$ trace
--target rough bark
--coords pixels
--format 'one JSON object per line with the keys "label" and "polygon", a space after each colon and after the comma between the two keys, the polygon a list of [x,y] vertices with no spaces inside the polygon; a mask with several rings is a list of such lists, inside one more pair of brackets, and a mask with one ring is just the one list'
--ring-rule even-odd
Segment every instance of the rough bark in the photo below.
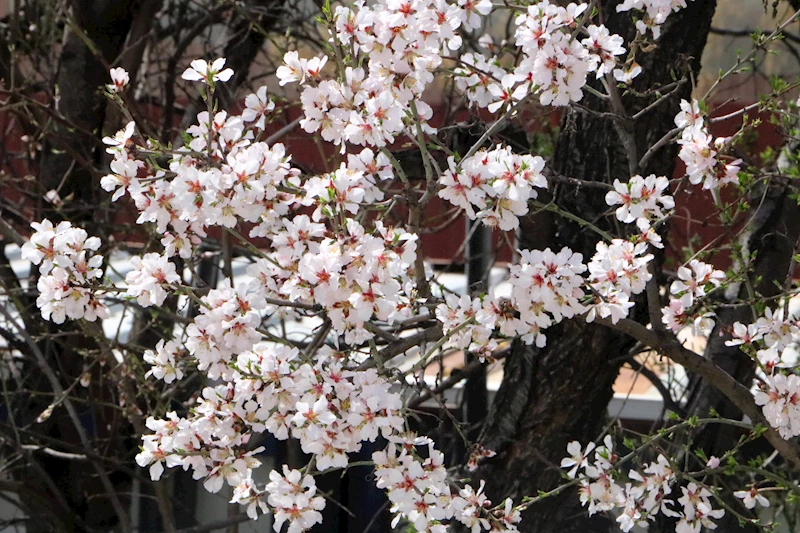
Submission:
{"label": "rough bark", "polygon": [[[504,379],[484,427],[481,440],[485,446],[498,452],[497,457],[479,470],[479,476],[487,481],[487,491],[497,502],[508,496],[517,499],[556,487],[561,481],[560,459],[564,456],[567,443],[572,440],[591,441],[600,436],[622,358],[634,344],[630,338],[598,325],[572,320],[547,330],[548,344],[543,350],[515,343],[505,365]],[[556,173],[585,180],[609,182],[616,178],[626,180],[630,177],[627,150],[623,147],[618,129],[610,118],[574,107],[565,114],[551,167]],[[690,69],[696,74],[716,4],[713,0],[698,0],[668,19],[655,51],[637,57],[644,71],[633,86],[641,89],[667,85],[672,82],[671,70],[681,74]],[[571,532],[608,531],[609,522],[598,517],[588,518],[573,489],[533,507],[524,514],[521,530],[527,532]],[[591,232],[563,220],[546,220],[536,217],[524,221],[521,230],[521,248],[549,246],[557,251],[564,245],[591,257],[598,238]],[[636,145],[637,158],[674,126],[673,121],[680,99],[689,97],[690,86],[688,82],[641,120],[629,127]],[[560,206],[592,222],[608,209],[599,191],[563,187],[553,193]],[[632,13],[616,13],[616,2],[605,2],[602,7],[605,23],[611,30],[629,39],[633,33]],[[675,149],[662,149],[640,173],[671,176],[675,158]],[[650,103],[653,99],[623,96],[626,107],[634,112]],[[605,103],[587,95],[584,104],[592,111],[608,111]],[[646,307],[640,302],[636,307],[642,311]]]}
{"label": "rough bark", "polygon": [[113,62],[121,50],[131,26],[133,2],[118,2],[114,0],[73,1],[74,28],[67,32],[61,54],[55,90],[58,111],[73,127],[56,122],[48,135],[40,166],[40,182],[44,190],[58,190],[63,199],[73,194],[74,214],[90,221],[93,215],[100,212],[96,209],[99,180],[93,164],[102,151],[98,149],[101,144],[97,134],[101,130],[105,114],[106,102],[97,92],[108,82],[107,65]]}

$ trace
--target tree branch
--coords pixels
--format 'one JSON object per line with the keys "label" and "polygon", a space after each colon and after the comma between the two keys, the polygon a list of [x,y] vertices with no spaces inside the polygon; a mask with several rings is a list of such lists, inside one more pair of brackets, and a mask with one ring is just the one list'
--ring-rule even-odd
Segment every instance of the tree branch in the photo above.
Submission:
{"label": "tree branch", "polygon": [[[16,328],[31,350],[39,366],[45,375],[57,397],[63,398],[63,403],[79,437],[86,456],[92,455],[92,446],[71,399],[66,394],[58,378],[38,346],[25,329],[20,326],[5,307],[0,306],[0,313]],[[120,521],[120,528],[125,533],[130,531],[130,523],[126,512],[106,471],[95,461],[91,461],[92,465],[97,473],[116,513]]]}
{"label": "tree branch", "polygon": [[753,396],[747,388],[711,361],[684,347],[678,339],[666,332],[656,332],[630,319],[622,319],[616,325],[607,319],[595,319],[598,323],[625,333],[705,379],[723,394],[755,424],[760,424],[766,428],[765,437],[787,462],[793,470],[800,470],[800,450],[797,445],[784,439],[771,427],[754,401]]}

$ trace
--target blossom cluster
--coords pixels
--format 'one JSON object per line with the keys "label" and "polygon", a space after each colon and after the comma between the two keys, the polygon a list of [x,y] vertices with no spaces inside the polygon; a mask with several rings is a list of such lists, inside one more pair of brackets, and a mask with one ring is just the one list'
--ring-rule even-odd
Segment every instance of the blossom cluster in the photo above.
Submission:
{"label": "blossom cluster", "polygon": [[483,310],[484,305],[480,298],[471,298],[467,295],[458,296],[454,294],[448,294],[443,302],[436,307],[436,317],[443,325],[443,332],[448,338],[447,346],[485,355],[490,354],[499,346],[496,341],[490,338],[492,334],[492,329],[488,324],[492,317]]}
{"label": "blossom cluster", "polygon": [[739,322],[734,323],[732,330],[732,339],[726,342],[727,346],[756,345],[755,356],[766,375],[755,395],[755,402],[762,407],[762,411],[769,424],[778,431],[782,437],[789,439],[800,435],[800,378],[794,374],[784,375],[779,369],[793,365],[783,360],[784,350],[791,344],[800,339],[800,323],[792,316],[784,317],[783,310],[774,310],[766,308],[763,315],[752,324],[746,325]]}
{"label": "blossom cluster", "polygon": [[696,100],[689,102],[682,100],[680,104],[681,110],[675,117],[675,125],[681,129],[681,138],[677,141],[680,145],[679,157],[686,165],[686,170],[690,183],[695,185],[703,183],[703,188],[713,190],[723,186],[728,183],[738,183],[738,176],[740,159],[726,163],[721,157],[730,139],[724,137],[714,138],[709,132],[707,121]]}
{"label": "blossom cluster", "polygon": [[72,226],[68,221],[60,222],[55,227],[50,220],[46,219],[39,223],[35,222],[31,224],[35,231],[27,242],[22,245],[21,257],[38,266],[40,275],[37,283],[38,295],[36,303],[44,319],[60,324],[67,319],[85,319],[91,321],[108,318],[109,310],[101,300],[104,296],[104,291],[96,289],[95,285],[102,276],[103,256],[96,253],[101,243],[99,237],[89,237],[85,230]]}
{"label": "blossom cluster", "polygon": [[646,242],[634,243],[628,240],[614,239],[609,245],[602,241],[597,243],[596,252],[588,265],[589,275],[588,281],[596,301],[591,307],[586,320],[591,321],[597,316],[604,318],[610,317],[615,324],[621,319],[626,317],[634,304],[630,296],[642,293],[652,277],[647,265],[655,258],[648,252],[649,248]]}
{"label": "blossom cluster", "polygon": [[756,351],[757,357],[766,372],[770,374],[778,367],[787,366],[782,360],[784,350],[791,344],[800,340],[800,322],[792,315],[785,317],[783,309],[773,309],[768,307],[764,309],[764,314],[753,323],[746,325],[739,322],[734,322],[731,333],[732,338],[725,344],[729,346],[734,346],[758,343],[764,346]]}
{"label": "blossom cluster", "polygon": [[722,271],[714,269],[712,265],[694,259],[689,262],[689,266],[682,266],[677,270],[678,277],[670,286],[670,301],[668,306],[662,309],[662,321],[672,332],[677,332],[687,325],[691,324],[695,332],[708,332],[712,329],[714,324],[711,313],[698,313],[696,306],[697,302],[706,296],[707,291],[720,286],[725,279],[725,275]]}
{"label": "blossom cluster", "polygon": [[[615,239],[609,244],[602,241],[596,245],[596,252],[588,264],[584,264],[582,255],[565,247],[558,254],[548,249],[543,250],[521,251],[519,262],[510,268],[510,283],[514,289],[510,298],[499,298],[493,292],[481,298],[449,294],[436,310],[436,316],[443,323],[444,332],[448,337],[447,346],[470,351],[486,359],[497,347],[497,341],[493,337],[495,332],[507,337],[521,336],[524,342],[542,347],[547,343],[544,330],[563,319],[585,314],[589,323],[597,317],[610,318],[614,324],[626,317],[633,306],[632,296],[643,292],[652,276],[647,267],[653,259],[646,241],[635,243],[629,240]],[[594,296],[593,300],[585,299],[588,293]]]}
{"label": "blossom cluster", "polygon": [[[619,528],[626,533],[636,526],[645,528],[660,514],[678,519],[675,533],[697,533],[703,528],[716,529],[715,519],[721,518],[726,512],[721,509],[714,509],[709,490],[692,482],[681,488],[682,496],[676,501],[667,497],[672,494],[677,482],[676,471],[664,455],[660,453],[655,462],[644,464],[641,471],[629,470],[627,478],[623,479],[619,457],[614,451],[611,437],[606,435],[603,446],[595,447],[594,443],[590,443],[584,448],[577,440],[568,444],[567,451],[570,455],[561,461],[562,468],[569,468],[568,477],[579,480],[580,486],[579,491],[581,503],[586,506],[590,515],[600,512],[616,511]],[[594,461],[589,459],[594,451]]]}
{"label": "blossom cluster", "polygon": [[585,281],[582,275],[587,269],[582,256],[565,247],[557,253],[548,248],[544,250],[520,251],[520,261],[510,268],[510,283],[514,289],[509,299],[501,298],[491,292],[482,299],[450,295],[436,309],[437,318],[443,323],[445,334],[449,336],[449,345],[470,350],[485,358],[497,346],[495,340],[490,338],[495,331],[501,335],[508,337],[520,336],[524,342],[542,347],[547,343],[544,330],[554,324],[581,314],[586,310],[580,301],[585,295],[583,288]]}
{"label": "blossom cluster", "polygon": [[229,279],[225,279],[217,289],[212,289],[202,297],[198,315],[186,329],[185,345],[190,355],[196,360],[198,369],[207,372],[210,378],[216,379],[229,373],[228,364],[236,354],[250,350],[261,339],[261,335],[257,330],[261,323],[260,311],[266,309],[266,301],[258,291],[249,291],[247,286],[242,284],[234,289]]}
{"label": "blossom cluster", "polygon": [[162,305],[167,296],[171,284],[179,283],[181,278],[176,271],[175,263],[170,262],[168,256],[155,253],[147,253],[142,258],[135,256],[130,259],[133,269],[126,276],[127,294],[136,298],[138,303],[143,307],[148,307],[152,305],[158,306]]}
{"label": "blossom cluster", "polygon": [[[582,255],[564,247],[558,254],[549,249],[542,250],[520,251],[520,261],[510,268],[510,282],[514,290],[509,298],[501,298],[490,292],[481,298],[449,294],[436,310],[436,316],[443,324],[444,333],[448,336],[447,346],[472,352],[483,358],[489,358],[498,345],[493,337],[495,333],[508,337],[520,336],[527,343],[543,347],[546,343],[545,329],[565,319],[584,314],[590,323],[597,317],[610,318],[614,324],[626,317],[633,306],[630,296],[642,293],[652,276],[647,266],[653,258],[647,243],[615,239],[609,244],[599,242],[595,253],[588,265],[584,263]],[[593,302],[586,299],[587,293],[594,295]]]}
{"label": "blossom cluster", "polygon": [[[251,305],[267,297],[306,306],[322,306],[337,333],[344,335],[347,344],[357,344],[373,337],[362,325],[373,317],[386,321],[410,317],[413,294],[409,276],[416,257],[416,235],[376,222],[372,231],[352,218],[363,205],[382,201],[384,193],[377,183],[393,176],[387,157],[368,148],[348,156],[348,162],[332,173],[304,178],[291,166],[283,145],[254,142],[264,127],[264,118],[275,106],[267,100],[265,87],[245,99],[246,107],[241,116],[230,116],[223,110],[210,117],[206,111],[199,114],[197,124],[189,128],[188,148],[178,151],[170,163],[171,178],[150,168],[136,156],[148,150],[133,143],[135,125],[131,123],[114,138],[105,139],[114,158],[111,168],[131,168],[130,172],[106,176],[102,182],[107,191],[115,190],[115,199],[128,192],[141,213],[138,222],[154,222],[164,237],[165,254],[151,254],[133,260],[134,271],[128,274],[128,294],[136,297],[141,305],[160,305],[166,296],[166,288],[181,281],[168,259],[170,255],[190,256],[194,245],[213,225],[231,229],[243,222],[251,223],[250,237],[270,237],[274,251],[251,268],[250,275],[260,281],[248,289],[236,288],[240,299],[249,299],[251,306],[239,314],[236,299],[222,298],[231,306],[208,303],[189,328],[189,342],[202,370],[209,368],[217,376],[233,353],[248,349],[261,337],[255,330],[261,319],[256,311],[265,311],[265,304]],[[198,74],[206,68],[206,76],[189,76],[200,81],[215,80],[216,72],[223,65],[216,62],[210,66],[196,65]],[[342,230],[331,234],[326,224],[332,221]],[[311,217],[298,211],[313,206]],[[137,177],[137,171],[152,177],[146,180]],[[216,291],[211,298],[220,298]]]}
{"label": "blossom cluster", "polygon": [[194,245],[198,244],[209,226],[232,228],[242,220],[254,224],[253,235],[265,235],[298,199],[289,194],[280,192],[277,186],[295,178],[299,171],[290,167],[283,145],[253,141],[264,125],[264,117],[272,108],[266,97],[266,89],[262,88],[256,94],[248,96],[242,116],[220,111],[211,116],[205,111],[198,114],[197,123],[186,130],[189,137],[187,146],[178,149],[169,164],[169,173],[152,167],[145,155],[159,148],[148,141],[143,145],[137,142],[133,121],[113,137],[104,138],[108,151],[115,158],[111,163],[112,173],[102,178],[101,185],[108,192],[114,191],[113,201],[128,193],[140,212],[138,223],[153,222],[161,234],[166,256],[190,257]]}
{"label": "blossom cluster", "polygon": [[623,0],[625,1],[617,5],[616,10],[620,12],[632,10],[642,11],[644,15],[641,19],[637,18],[636,23],[637,30],[644,36],[649,29],[655,39],[659,39],[661,32],[661,26],[670,14],[686,7],[688,0]]}
{"label": "blossom cluster", "polygon": [[674,206],[674,198],[663,191],[668,191],[669,181],[666,177],[657,177],[651,174],[645,178],[636,174],[627,182],[623,183],[616,178],[613,185],[614,189],[606,194],[606,203],[611,206],[619,205],[615,213],[618,220],[624,223],[630,223],[635,222],[641,230],[645,231],[651,226],[651,221],[660,219],[665,216],[665,211],[671,210]]}
{"label": "blossom cluster", "polygon": [[[155,432],[144,437],[143,449],[136,459],[139,465],[149,467],[153,480],[161,476],[165,467],[192,468],[195,479],[203,479],[207,491],[216,492],[226,483],[234,488],[232,501],[247,506],[247,513],[254,519],[271,508],[275,515],[275,531],[287,520],[291,531],[301,531],[320,521],[325,502],[315,494],[314,478],[284,467],[283,475],[275,471],[270,473],[270,483],[260,490],[252,479],[252,470],[261,464],[255,456],[261,449],[245,451],[251,432],[268,431],[281,441],[290,437],[298,439],[304,452],[315,455],[314,467],[320,472],[349,465],[347,454],[360,450],[362,441],[375,441],[380,434],[391,442],[386,451],[373,453],[377,487],[387,489],[396,522],[403,518],[414,524],[419,531],[447,531],[440,521],[456,519],[472,527],[476,524],[489,531],[513,531],[520,516],[508,500],[504,508],[489,511],[486,497],[467,486],[452,495],[442,455],[426,437],[413,438],[405,435],[399,394],[390,391],[390,384],[374,370],[358,371],[349,369],[338,353],[326,348],[313,366],[304,362],[297,348],[259,343],[253,351],[239,354],[223,384],[205,388],[191,416],[185,419],[169,412],[166,420],[147,419],[147,427]],[[414,445],[428,445],[427,459],[413,452]]]}
{"label": "blossom cluster", "polygon": [[[483,481],[477,492],[468,484],[456,494],[451,493],[450,486],[446,483],[447,471],[444,465],[444,455],[433,447],[431,439],[402,436],[392,440],[385,450],[373,453],[377,487],[386,488],[392,511],[396,515],[391,527],[396,526],[401,518],[408,520],[416,530],[434,533],[446,533],[448,529],[444,522],[450,520],[457,520],[477,533],[484,530],[496,532],[517,530],[516,524],[520,521],[519,511],[515,510],[509,498],[502,507],[490,509],[491,503],[483,493]],[[427,457],[423,458],[416,448],[427,446]]]}
{"label": "blossom cluster", "polygon": [[[277,296],[296,302],[321,305],[336,332],[344,335],[345,343],[355,345],[373,338],[373,334],[363,327],[365,322],[375,319],[391,323],[411,316],[414,293],[411,275],[416,256],[416,236],[401,229],[386,227],[379,220],[375,224],[375,234],[370,234],[355,220],[349,218],[340,233],[323,239],[299,259],[295,276],[290,277],[279,287]],[[283,257],[278,253],[279,265]]]}
{"label": "blossom cluster", "polygon": [[580,300],[585,294],[582,288],[585,279],[581,276],[587,268],[583,261],[583,256],[565,247],[556,254],[548,248],[544,250],[522,251],[519,263],[512,266],[510,283],[514,288],[512,299],[513,304],[519,313],[519,319],[515,323],[517,332],[527,344],[535,342],[537,346],[544,346],[545,340],[542,331],[554,323],[579,315],[585,310]]}
{"label": "blossom cluster", "polygon": [[296,51],[287,52],[277,74],[281,84],[297,82],[304,86],[301,95],[304,111],[301,127],[308,133],[318,132],[327,141],[345,148],[345,143],[376,147],[382,147],[394,142],[397,136],[405,132],[413,138],[418,136],[413,124],[427,132],[435,131],[426,124],[432,116],[432,108],[420,98],[423,92],[433,80],[435,71],[441,64],[443,55],[462,46],[458,28],[474,29],[481,25],[481,15],[487,15],[492,7],[488,0],[469,2],[382,0],[372,5],[357,3],[354,7],[337,6],[332,15],[334,47],[352,51],[351,65],[338,64],[340,79],[322,79],[322,71],[328,57],[301,59]]}
{"label": "blossom cluster", "polygon": [[228,371],[222,374],[223,383],[204,389],[189,417],[183,418],[171,413],[166,420],[148,419],[148,427],[155,432],[144,437],[143,451],[137,456],[138,464],[150,467],[152,479],[158,479],[163,471],[163,464],[193,469],[195,479],[204,479],[204,485],[210,492],[217,492],[225,482],[238,490],[238,501],[253,505],[255,486],[250,472],[261,463],[253,456],[260,451],[244,451],[251,433],[268,431],[281,441],[291,437],[298,439],[304,452],[314,454],[318,471],[348,466],[347,454],[359,450],[363,441],[374,441],[379,435],[390,436],[403,429],[403,418],[398,414],[402,405],[399,395],[389,390],[390,384],[373,370],[357,371],[348,369],[331,349],[324,350],[313,365],[304,362],[298,349],[259,342],[252,350],[240,353],[227,365]]}
{"label": "blossom cluster", "polygon": [[439,179],[440,190],[438,195],[456,206],[463,208],[471,220],[478,219],[488,226],[505,231],[516,229],[519,225],[519,218],[528,213],[528,200],[537,198],[538,194],[535,188],[547,188],[547,181],[542,172],[544,168],[544,160],[538,156],[514,154],[509,147],[498,146],[492,150],[481,150],[457,163],[452,155],[448,160],[449,167]]}
{"label": "blossom cluster", "polygon": [[[542,105],[564,106],[581,100],[588,73],[594,72],[598,79],[613,71],[616,79],[627,82],[640,71],[617,69],[617,57],[625,53],[622,37],[610,33],[606,27],[593,24],[583,27],[589,4],[583,3],[562,7],[545,0],[528,7],[526,12],[516,18],[515,42],[520,52],[518,62],[509,69],[502,67],[500,57],[487,58],[479,53],[465,53],[457,70],[456,84],[470,102],[494,112],[507,109],[531,94],[537,94]],[[581,40],[573,38],[573,33],[580,30],[586,37]]]}
{"label": "blossom cluster", "polygon": [[689,262],[689,266],[683,266],[679,267],[677,273],[678,279],[673,282],[670,287],[670,292],[674,297],[678,297],[687,309],[692,306],[696,299],[703,298],[709,289],[718,287],[725,279],[725,275],[722,271],[713,269],[713,266],[698,260],[694,259]]}
{"label": "blossom cluster", "polygon": [[183,370],[177,362],[181,355],[182,351],[177,343],[171,340],[166,342],[162,339],[157,343],[155,352],[152,350],[146,350],[143,355],[143,360],[151,365],[151,369],[147,372],[145,377],[153,376],[157,379],[160,379],[169,384],[176,380],[182,379],[184,375]]}
{"label": "blossom cluster", "polygon": [[767,377],[761,388],[755,395],[756,404],[761,406],[765,417],[772,427],[776,429],[783,438],[789,439],[800,435],[800,378],[796,374],[784,375],[779,372]]}
{"label": "blossom cluster", "polygon": [[[309,475],[303,475],[297,470],[290,469],[284,464],[283,475],[274,470],[270,474],[270,482],[265,489],[268,494],[268,503],[274,510],[274,520],[273,529],[278,532],[288,519],[289,525],[286,533],[299,533],[311,528],[315,524],[322,522],[322,516],[320,512],[325,506],[324,497],[316,495],[316,484],[314,478]],[[248,514],[256,513],[254,502],[249,502],[248,507]],[[234,495],[234,500],[242,501],[241,495]],[[263,509],[263,502],[258,501],[259,508]]]}

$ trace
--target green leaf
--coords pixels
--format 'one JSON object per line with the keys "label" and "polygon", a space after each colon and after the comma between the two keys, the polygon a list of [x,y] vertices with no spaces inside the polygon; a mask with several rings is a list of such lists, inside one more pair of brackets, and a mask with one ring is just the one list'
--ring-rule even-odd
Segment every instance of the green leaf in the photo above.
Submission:
{"label": "green leaf", "polygon": [[697,457],[704,463],[708,463],[708,458],[704,450],[700,449],[696,449],[694,452]]}

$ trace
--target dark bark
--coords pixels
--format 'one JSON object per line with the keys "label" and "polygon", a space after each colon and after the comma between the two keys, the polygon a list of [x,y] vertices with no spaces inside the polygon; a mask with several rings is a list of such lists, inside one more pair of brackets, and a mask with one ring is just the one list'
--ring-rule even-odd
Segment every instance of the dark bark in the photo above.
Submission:
{"label": "dark bark", "polygon": [[[55,90],[58,111],[74,128],[56,122],[48,134],[40,165],[40,183],[44,191],[57,189],[63,199],[73,194],[73,222],[92,220],[93,214],[97,214],[99,179],[98,173],[92,168],[103,150],[97,150],[101,144],[97,134],[101,131],[107,102],[98,93],[109,80],[107,65],[113,62],[122,49],[131,25],[133,2],[119,2],[115,0],[73,1],[73,10],[79,32],[74,29],[68,32],[61,54]],[[94,44],[87,47],[87,40]]]}
{"label": "dark bark", "polygon": [[[509,496],[518,500],[558,486],[562,479],[558,464],[571,440],[590,441],[599,437],[605,423],[607,406],[613,395],[613,385],[624,357],[633,345],[632,339],[601,326],[572,320],[547,330],[548,345],[542,350],[515,343],[505,365],[504,379],[482,433],[482,444],[499,452],[496,458],[479,469],[479,477],[487,480],[487,491],[497,503]],[[561,131],[550,167],[559,174],[586,180],[610,182],[616,178],[625,181],[630,177],[628,154],[613,120],[575,107],[562,118]],[[696,74],[716,2],[698,0],[668,19],[656,50],[636,57],[644,70],[633,86],[641,89],[663,86],[672,82],[671,70],[680,76],[690,70]],[[599,517],[589,518],[579,503],[576,490],[569,490],[532,507],[523,515],[522,532],[571,532],[608,531],[609,521]],[[598,236],[562,219],[552,220],[539,216],[522,221],[521,248],[569,247],[591,258]],[[680,98],[689,98],[691,84],[685,83],[665,101],[636,123],[623,126],[634,138],[637,159],[672,127]],[[553,193],[560,207],[603,225],[608,219],[599,219],[608,210],[601,192],[562,186]],[[614,1],[603,4],[604,21],[611,31],[630,38],[634,33],[631,13],[616,13]],[[675,147],[660,150],[640,173],[670,176],[674,167]],[[627,95],[622,98],[630,113],[642,109],[654,100]],[[588,95],[582,103],[593,111],[607,112],[606,103]],[[637,313],[647,312],[643,303],[638,302]]]}
{"label": "dark bark", "polygon": [[280,31],[279,25],[283,21],[279,18],[286,0],[251,0],[242,5],[238,14],[231,27],[229,40],[225,48],[226,66],[234,69],[234,77],[227,83],[221,85],[221,92],[218,96],[227,100],[222,102],[220,107],[225,108],[231,100],[236,89],[245,85],[250,76],[250,69],[265,43],[266,34]]}

